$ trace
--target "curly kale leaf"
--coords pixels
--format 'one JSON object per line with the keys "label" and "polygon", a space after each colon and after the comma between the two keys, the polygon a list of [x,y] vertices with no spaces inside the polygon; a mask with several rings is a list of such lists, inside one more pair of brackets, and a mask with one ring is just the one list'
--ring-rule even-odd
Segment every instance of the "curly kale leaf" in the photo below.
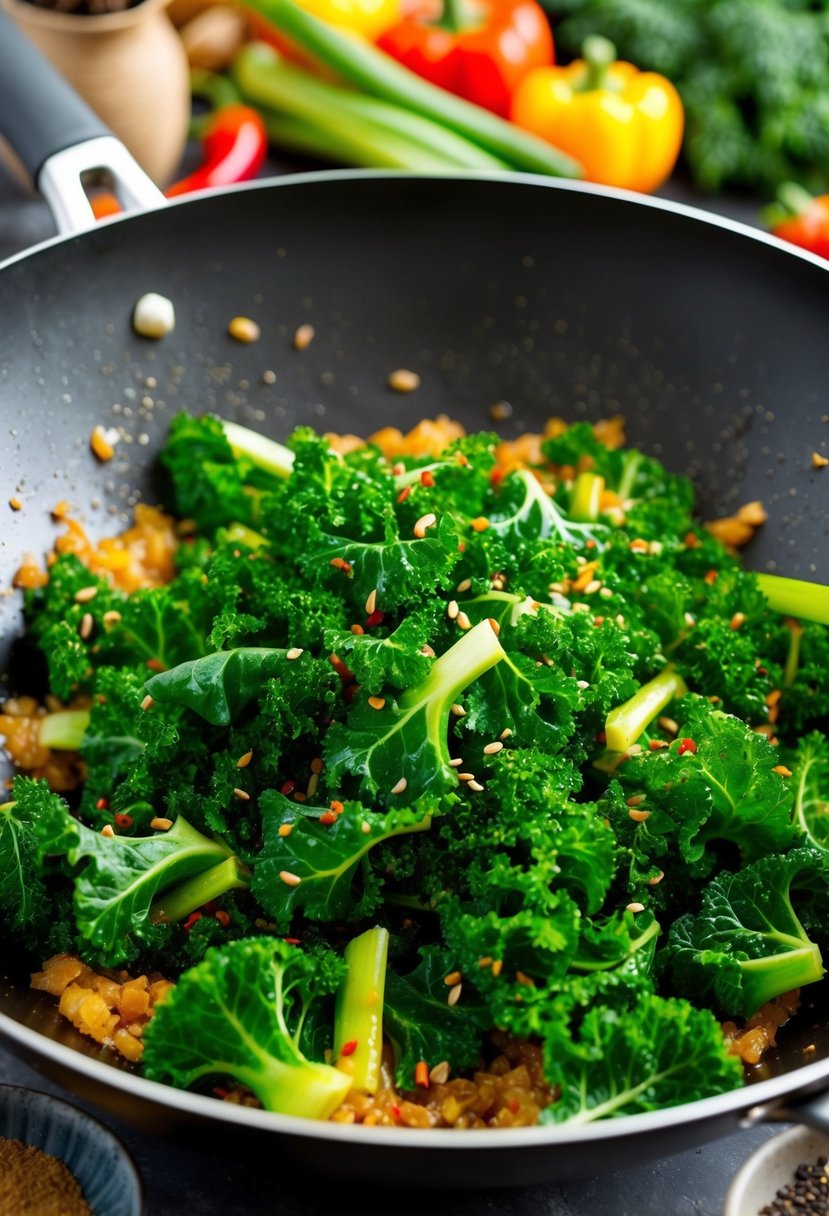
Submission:
{"label": "curly kale leaf", "polygon": [[401,690],[420,683],[428,674],[432,660],[422,650],[432,633],[434,625],[430,614],[415,613],[406,616],[396,629],[385,637],[340,630],[328,630],[325,636],[325,646],[342,658],[360,686],[369,694],[378,694],[386,685]]}
{"label": "curly kale leaf", "polygon": [[829,742],[824,734],[815,731],[800,741],[792,762],[793,781],[795,790],[795,798],[793,812],[796,826],[804,835],[808,843],[829,852]]}

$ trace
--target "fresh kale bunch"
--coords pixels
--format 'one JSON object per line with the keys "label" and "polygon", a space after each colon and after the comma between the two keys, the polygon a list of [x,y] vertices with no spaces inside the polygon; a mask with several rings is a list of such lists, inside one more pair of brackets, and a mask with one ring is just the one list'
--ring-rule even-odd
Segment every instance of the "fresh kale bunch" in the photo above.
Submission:
{"label": "fresh kale bunch", "polygon": [[6,929],[38,954],[72,948],[94,967],[133,964],[177,976],[177,988],[147,1030],[147,1075],[184,1086],[234,1081],[280,1112],[326,1118],[350,1088],[376,1088],[382,1035],[394,1046],[397,1083],[411,1089],[421,1069],[445,1060],[456,1071],[486,1063],[494,1029],[540,1041],[555,1101],[544,1118],[578,1123],[695,1100],[738,1084],[741,1068],[727,1050],[717,1018],[752,1013],[767,1000],[822,977],[829,892],[829,753],[824,735],[828,638],[823,601],[806,586],[747,573],[693,517],[691,485],[641,453],[608,447],[586,423],[545,441],[538,468],[495,464],[495,436],[469,436],[435,457],[405,457],[393,465],[369,445],[342,456],[305,428],[285,448],[227,423],[178,417],[164,453],[173,510],[193,521],[171,582],[126,596],[65,555],[26,604],[31,634],[43,652],[53,690],[74,704],[43,719],[41,743],[79,751],[88,779],[69,800],[22,776],[0,811],[0,916]]}
{"label": "fresh kale bunch", "polygon": [[555,25],[557,44],[575,55],[588,34],[603,34],[613,41],[621,58],[668,76],[680,90],[686,112],[685,159],[699,187],[716,192],[724,186],[747,186],[772,194],[780,183],[795,179],[818,193],[829,187],[829,105],[825,85],[829,68],[829,10],[824,0],[558,0],[549,2],[552,16],[565,18]]}

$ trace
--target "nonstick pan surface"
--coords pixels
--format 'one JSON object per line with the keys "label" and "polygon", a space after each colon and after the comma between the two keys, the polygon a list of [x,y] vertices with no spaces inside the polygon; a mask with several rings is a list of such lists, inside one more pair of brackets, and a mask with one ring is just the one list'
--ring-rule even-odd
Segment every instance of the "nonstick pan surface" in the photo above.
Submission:
{"label": "nonstick pan surface", "polygon": [[[820,264],[734,226],[678,208],[595,189],[529,179],[430,179],[350,173],[310,175],[186,201],[47,245],[0,268],[0,470],[7,493],[21,496],[24,510],[9,516],[0,553],[0,583],[6,587],[23,551],[45,552],[57,532],[48,512],[65,498],[95,533],[118,530],[137,501],[157,501],[151,464],[175,409],[212,410],[283,439],[297,423],[359,434],[446,411],[470,428],[492,427],[489,409],[498,400],[514,407],[504,434],[538,428],[554,413],[571,420],[624,414],[630,441],[695,477],[705,518],[761,497],[771,516],[747,555],[750,565],[808,578],[829,578],[825,485],[809,459],[829,437],[829,354],[825,326],[829,277]],[[403,1133],[302,1123],[166,1089],[71,1049],[78,1041],[28,992],[13,959],[0,990],[0,1030],[74,1088],[158,1128],[186,1124],[231,1133],[281,1134],[291,1162],[312,1160],[338,1172],[396,1181],[475,1185],[524,1182],[610,1168],[675,1151],[733,1127],[749,1106],[777,1113],[784,1097],[818,1092],[829,1078],[822,1012],[807,1012],[767,1079],[745,1091],[670,1110],[579,1129],[534,1128],[502,1133]],[[147,290],[167,295],[176,303],[177,330],[159,343],[141,340],[130,329],[132,303]],[[2,601],[0,625],[13,684],[20,690],[33,675],[26,652],[7,653],[20,627],[19,602],[11,595]],[[122,429],[114,461],[99,467],[88,447],[96,424]],[[225,334],[234,315],[252,316],[263,328],[260,342],[241,347]],[[422,387],[408,398],[391,393],[386,378],[398,366],[418,371]],[[294,330],[307,321],[317,336],[302,353],[292,348]],[[818,1048],[802,1068],[800,1049],[808,1041]],[[819,1101],[807,1113],[814,1122],[824,1118]]]}

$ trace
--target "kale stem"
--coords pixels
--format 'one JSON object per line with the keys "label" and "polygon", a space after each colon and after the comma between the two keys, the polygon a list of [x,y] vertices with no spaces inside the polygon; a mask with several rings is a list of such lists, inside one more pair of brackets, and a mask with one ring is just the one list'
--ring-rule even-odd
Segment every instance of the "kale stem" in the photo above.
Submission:
{"label": "kale stem", "polygon": [[803,620],[829,625],[829,586],[802,580],[798,580],[759,572],[756,577],[759,588],[765,595],[772,610],[776,612]]}
{"label": "kale stem", "polygon": [[284,478],[289,477],[293,469],[294,455],[287,447],[236,423],[222,420],[222,428],[235,456],[246,456],[256,467]]}
{"label": "kale stem", "polygon": [[[340,1063],[348,1059],[351,1064],[352,1088],[374,1094],[379,1086],[382,1045],[383,1007],[389,936],[385,928],[377,926],[354,938],[345,949],[346,976],[337,993],[334,1036],[334,1056]],[[342,1053],[345,1047],[349,1047],[348,1054]]]}
{"label": "kale stem", "polygon": [[668,665],[658,676],[640,687],[636,694],[626,702],[610,711],[606,718],[605,729],[607,746],[610,751],[622,752],[630,748],[653,720],[675,697],[683,696],[687,691],[685,682],[672,666]]}
{"label": "kale stem", "polygon": [[48,714],[41,720],[39,730],[39,742],[44,747],[60,750],[80,750],[90,717],[89,710],[63,710]]}
{"label": "kale stem", "polygon": [[234,856],[156,898],[151,907],[149,918],[152,923],[178,923],[186,918],[190,913],[234,889],[247,889],[249,885],[249,873]]}
{"label": "kale stem", "polygon": [[577,522],[588,523],[598,520],[601,508],[601,497],[605,487],[605,481],[603,477],[597,474],[589,472],[582,472],[577,476],[573,488],[569,513],[569,518]]}

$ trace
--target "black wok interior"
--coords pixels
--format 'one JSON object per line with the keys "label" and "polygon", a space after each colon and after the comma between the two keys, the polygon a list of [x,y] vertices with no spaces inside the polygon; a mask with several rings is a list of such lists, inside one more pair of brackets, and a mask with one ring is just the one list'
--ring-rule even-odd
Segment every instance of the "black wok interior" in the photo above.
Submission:
{"label": "black wok interior", "polygon": [[[826,339],[827,272],[799,257],[712,223],[654,206],[526,180],[440,180],[348,174],[301,179],[200,199],[107,226],[37,252],[0,270],[0,469],[4,496],[19,495],[24,509],[7,513],[0,549],[0,585],[7,587],[24,551],[46,552],[57,532],[49,510],[66,498],[95,534],[120,529],[138,499],[156,501],[151,462],[175,410],[215,411],[281,439],[298,423],[360,434],[446,412],[472,428],[494,428],[507,435],[541,427],[550,414],[573,420],[624,414],[630,441],[696,479],[703,517],[725,514],[747,500],[762,498],[771,516],[746,555],[754,567],[806,578],[829,579],[828,474],[813,471],[810,456],[829,435],[829,343]],[[141,339],[131,329],[132,304],[146,291],[161,292],[176,303],[177,330],[159,343]],[[820,1010],[806,1012],[775,1067],[796,1068],[806,1042],[817,1044],[812,1060],[829,1054]],[[124,428],[114,460],[102,467],[89,451],[90,432],[98,424]],[[1,666],[20,627],[19,597],[0,598]],[[261,341],[241,346],[225,332],[234,315],[252,316],[262,327]],[[417,370],[423,385],[408,397],[391,392],[386,377],[399,366]],[[317,336],[302,353],[292,347],[295,328],[309,321]],[[511,403],[512,417],[496,429],[488,411],[498,400]],[[26,998],[10,999],[0,983],[0,1006],[19,1016]],[[18,686],[30,677],[25,658],[13,675]]]}

